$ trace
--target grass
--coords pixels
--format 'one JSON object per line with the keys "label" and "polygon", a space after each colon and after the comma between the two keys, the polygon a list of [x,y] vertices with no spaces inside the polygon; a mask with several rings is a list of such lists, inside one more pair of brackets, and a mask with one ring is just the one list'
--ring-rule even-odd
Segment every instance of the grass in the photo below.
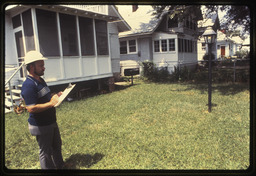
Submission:
{"label": "grass", "polygon": [[[208,113],[207,100],[207,85],[201,84],[161,84],[151,83],[135,80],[135,85],[109,94],[105,94],[71,102],[64,102],[57,110],[57,117],[63,143],[62,147],[63,157],[66,162],[73,164],[73,169],[180,169],[244,170],[249,167],[249,120],[249,95],[248,84],[214,84],[212,102],[217,105],[212,108],[212,113]],[[6,166],[10,169],[40,169],[38,158],[38,148],[35,138],[29,134],[27,123],[28,113],[18,116],[12,113],[5,116],[5,156]]]}

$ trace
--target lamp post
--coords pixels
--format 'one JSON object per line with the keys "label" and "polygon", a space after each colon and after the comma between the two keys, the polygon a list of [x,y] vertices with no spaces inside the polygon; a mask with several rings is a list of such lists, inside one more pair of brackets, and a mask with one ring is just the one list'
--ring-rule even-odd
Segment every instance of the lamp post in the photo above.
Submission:
{"label": "lamp post", "polygon": [[215,31],[211,28],[213,27],[207,27],[207,28],[203,34],[204,39],[206,44],[208,44],[208,51],[209,59],[208,63],[209,61],[208,75],[209,79],[208,77],[208,112],[211,112],[212,102],[211,104],[212,90],[212,71],[211,58],[212,60],[211,55],[212,53],[211,52],[212,44],[215,43],[216,35]]}

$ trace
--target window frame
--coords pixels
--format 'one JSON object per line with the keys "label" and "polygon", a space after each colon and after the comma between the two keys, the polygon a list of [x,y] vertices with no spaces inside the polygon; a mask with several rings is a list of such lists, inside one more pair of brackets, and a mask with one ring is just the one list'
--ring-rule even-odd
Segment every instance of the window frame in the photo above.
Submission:
{"label": "window frame", "polygon": [[[119,42],[120,48],[120,54],[128,54],[127,45],[127,41],[125,40],[126,41],[121,41]],[[121,52],[122,50],[123,48],[125,52],[123,53]],[[124,44],[121,44],[122,43]]]}
{"label": "window frame", "polygon": [[[120,53],[121,55],[130,54],[134,54],[138,53],[137,39],[132,39],[128,40],[123,40],[119,41],[119,43],[120,47],[119,45]],[[121,53],[121,47],[121,42],[125,42],[126,44],[126,53]],[[130,46],[130,41],[135,41],[135,45]],[[135,51],[130,51],[130,48],[133,47],[135,48]],[[124,44],[122,47],[125,48]]]}
{"label": "window frame", "polygon": [[[167,39],[163,39],[155,40],[153,42],[153,49],[154,53],[171,53],[176,52],[176,38],[165,38]],[[166,50],[164,49],[163,48],[163,41],[166,41]],[[156,47],[157,41],[158,43],[158,50],[155,49],[157,49]],[[172,50],[170,49],[171,47],[170,45],[172,44]],[[170,42],[171,41],[173,42]]]}

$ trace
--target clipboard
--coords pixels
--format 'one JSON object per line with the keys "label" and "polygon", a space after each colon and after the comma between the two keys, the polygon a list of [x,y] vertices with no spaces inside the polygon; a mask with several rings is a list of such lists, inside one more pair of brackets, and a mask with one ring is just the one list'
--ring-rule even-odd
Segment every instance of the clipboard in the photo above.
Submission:
{"label": "clipboard", "polygon": [[53,107],[55,107],[59,106],[71,91],[75,86],[76,84],[71,85],[71,83],[63,92],[61,96],[60,95],[58,103]]}

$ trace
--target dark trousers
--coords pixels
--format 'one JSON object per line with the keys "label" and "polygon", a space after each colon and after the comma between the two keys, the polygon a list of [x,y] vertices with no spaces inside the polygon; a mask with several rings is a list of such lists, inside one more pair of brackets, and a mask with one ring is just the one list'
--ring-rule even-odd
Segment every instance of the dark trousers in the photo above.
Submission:
{"label": "dark trousers", "polygon": [[47,129],[43,129],[44,132],[41,131],[39,126],[40,134],[39,132],[36,136],[35,134],[39,147],[39,156],[40,164],[42,169],[60,169],[62,168],[64,164],[61,151],[61,147],[62,143],[60,134],[59,129],[57,123],[54,124],[49,126],[48,125]]}

